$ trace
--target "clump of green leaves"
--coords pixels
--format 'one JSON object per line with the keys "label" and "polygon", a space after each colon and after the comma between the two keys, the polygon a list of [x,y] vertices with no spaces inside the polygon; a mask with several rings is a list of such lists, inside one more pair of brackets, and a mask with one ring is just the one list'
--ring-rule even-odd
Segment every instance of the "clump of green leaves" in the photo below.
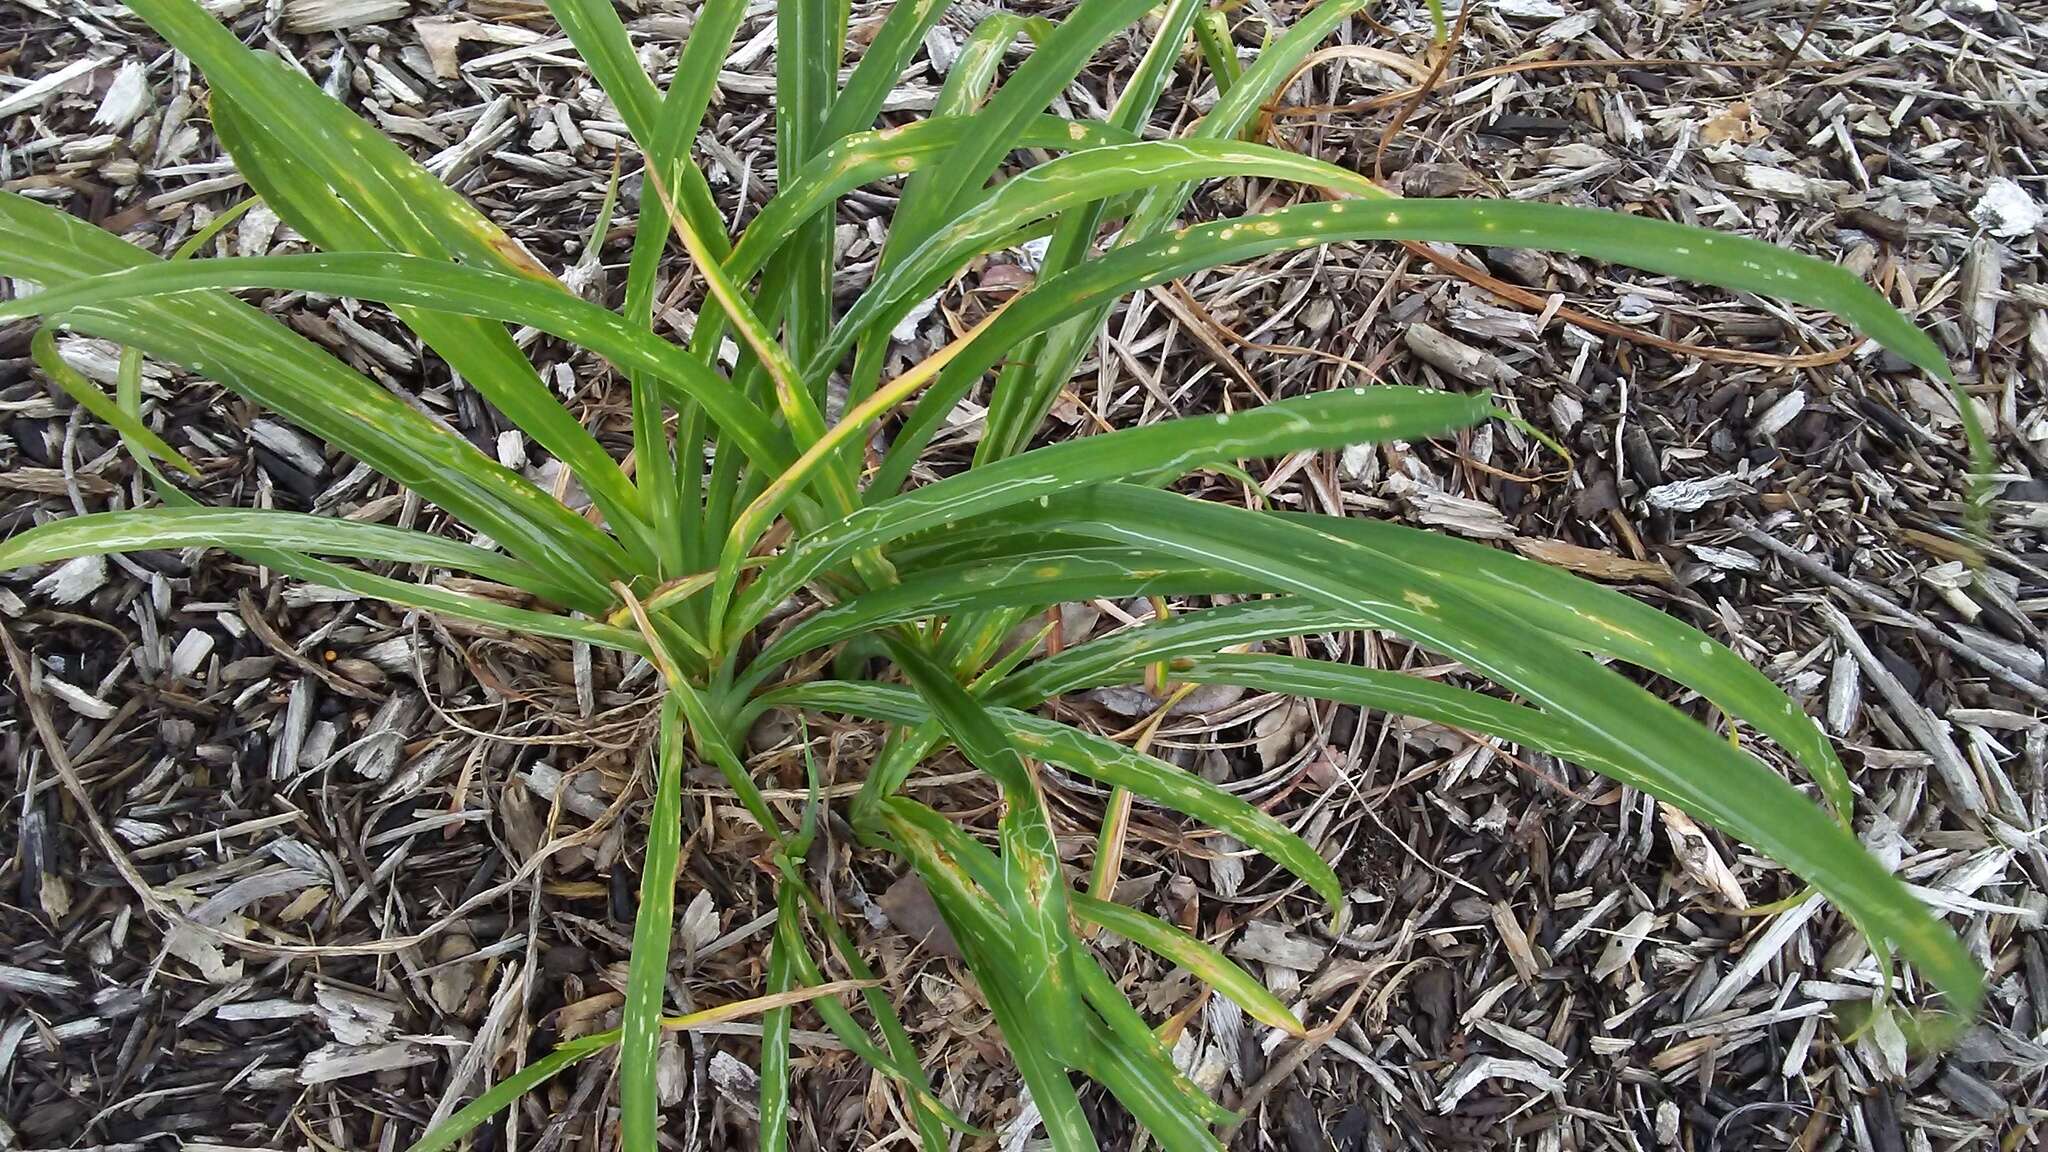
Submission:
{"label": "clump of green leaves", "polygon": [[[772,842],[781,885],[763,1000],[761,1147],[786,1147],[789,1005],[827,985],[819,944],[860,990],[866,1019],[831,995],[811,1002],[843,1044],[900,1084],[927,1149],[961,1127],[854,943],[807,886],[800,865],[820,818],[815,797],[798,828],[785,827],[750,776],[734,738],[768,708],[884,723],[889,735],[846,816],[868,847],[907,859],[926,883],[986,996],[1055,1148],[1094,1148],[1073,1074],[1103,1084],[1164,1149],[1213,1149],[1231,1115],[1187,1080],[1084,942],[1101,927],[1192,971],[1267,1025],[1302,1033],[1296,1013],[1200,939],[1111,899],[1113,865],[1084,892],[1060,865],[1039,771],[1047,764],[1112,787],[1110,844],[1133,796],[1228,832],[1298,878],[1304,898],[1341,908],[1337,875],[1275,817],[1160,758],[1034,713],[1053,695],[1165,674],[1178,684],[1239,684],[1409,714],[1557,755],[1652,794],[1772,855],[1928,977],[1957,1019],[1975,1012],[1980,976],[1952,935],[1854,840],[1849,780],[1822,732],[1756,669],[1694,629],[1613,592],[1499,550],[1373,520],[1252,511],[1175,495],[1174,479],[1244,460],[1449,432],[1495,416],[1490,398],[1397,387],[1346,388],[1223,416],[1189,417],[1033,449],[1034,434],[1114,303],[1127,293],[1215,265],[1317,244],[1407,239],[1573,252],[1829,310],[1937,377],[1947,366],[1925,336],[1847,271],[1763,243],[1636,217],[1517,202],[1396,199],[1352,171],[1239,139],[1266,99],[1363,0],[1324,0],[1240,69],[1226,29],[1195,0],[1168,2],[1106,120],[1060,120],[1045,110],[1102,46],[1148,15],[1155,0],[1083,0],[1058,24],[995,13],[968,40],[928,118],[877,130],[882,101],[943,11],[940,0],[894,4],[842,85],[846,0],[777,5],[777,195],[733,236],[690,152],[745,2],[706,0],[664,92],[646,74],[608,0],[551,0],[550,6],[629,127],[645,159],[645,188],[620,309],[575,297],[472,206],[275,56],[247,49],[191,0],[131,0],[131,6],[206,74],[215,129],[253,190],[320,254],[234,259],[161,259],[47,206],[0,194],[0,274],[41,286],[0,317],[39,316],[130,349],[116,397],[101,397],[37,343],[51,377],[116,429],[158,483],[161,506],[58,520],[0,543],[0,569],[122,549],[218,547],[296,577],[481,625],[620,649],[653,661],[667,687],[623,1026],[564,1049],[462,1110],[417,1146],[441,1149],[556,1069],[617,1042],[626,1149],[655,1148],[654,1066],[671,932],[683,769],[692,758],[714,766]],[[184,462],[142,420],[137,372],[143,354],[183,367],[280,414],[436,503],[493,544],[287,512],[203,507],[154,468]],[[603,520],[583,518],[230,291],[299,289],[387,304],[451,368],[574,474]],[[1036,286],[904,375],[883,380],[891,329],[980,255],[1037,237],[1047,244]],[[531,326],[607,359],[630,383],[634,439],[631,475],[556,401],[505,327]],[[1259,641],[1346,629],[1381,629],[1465,664],[1506,696],[1361,667],[1252,652]],[[1226,594],[1234,603],[1169,615],[1044,656],[1013,640],[1020,624],[1066,600]],[[874,282],[842,311],[831,296],[832,207],[849,190],[900,179],[900,198]],[[913,770],[950,746],[992,777],[1004,801],[994,844],[901,793]],[[1824,809],[1757,760],[1627,679],[1610,660],[1674,680],[1793,754],[1819,788]],[[1197,182],[1242,175],[1292,183],[1342,197],[1184,228],[1178,218]],[[1180,139],[1140,135],[1193,40],[1228,74],[1212,110]],[[971,468],[915,488],[906,485],[946,412],[986,381],[990,406]],[[708,290],[687,348],[655,335],[651,305],[673,243]],[[367,570],[349,558],[462,573],[526,592],[532,607]],[[886,658],[871,679],[827,679],[822,655],[847,644]],[[863,459],[874,428],[901,417],[879,462]],[[1023,34],[1031,53],[997,82],[1005,52]],[[799,594],[817,605],[791,623],[770,623]],[[827,384],[846,381],[845,415],[832,419]],[[1032,168],[1007,167],[1024,147],[1055,154]],[[742,350],[729,372],[715,354],[727,336]]]}

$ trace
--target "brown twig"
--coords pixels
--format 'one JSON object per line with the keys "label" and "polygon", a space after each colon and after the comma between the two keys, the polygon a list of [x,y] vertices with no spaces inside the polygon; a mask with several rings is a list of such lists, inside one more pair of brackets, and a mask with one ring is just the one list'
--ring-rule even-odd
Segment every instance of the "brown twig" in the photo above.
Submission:
{"label": "brown twig", "polygon": [[1382,164],[1385,152],[1393,139],[1441,80],[1461,41],[1474,5],[1461,4],[1456,21],[1446,39],[1439,47],[1437,57],[1426,76],[1412,91],[1412,96],[1402,104],[1382,132],[1374,152],[1373,179],[1377,182],[1383,181]]}
{"label": "brown twig", "polygon": [[[1558,306],[1551,314],[1572,324],[1603,335],[1652,347],[1672,354],[1714,362],[1785,368],[1811,368],[1829,366],[1845,359],[1854,351],[1854,344],[1816,353],[1789,355],[1723,348],[1676,341],[1610,321],[1570,307]],[[1442,270],[1482,288],[1501,299],[1540,312],[1550,307],[1550,297],[1509,283],[1421,243],[1404,241],[1402,246]]]}

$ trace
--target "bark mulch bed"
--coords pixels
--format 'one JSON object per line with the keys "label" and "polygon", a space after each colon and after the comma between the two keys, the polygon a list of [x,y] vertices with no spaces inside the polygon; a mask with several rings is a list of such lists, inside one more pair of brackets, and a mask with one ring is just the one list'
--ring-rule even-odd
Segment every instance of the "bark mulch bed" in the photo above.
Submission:
{"label": "bark mulch bed", "polygon": [[[1341,864],[1355,915],[1341,938],[1263,860],[1141,809],[1121,898],[1199,929],[1337,1029],[1318,1046],[1287,1043],[1120,944],[1106,953],[1154,1019],[1184,1012],[1186,1066],[1248,1117],[1235,1148],[2002,1149],[2039,1146],[2048,987],[2043,613],[2048,607],[2048,293],[2041,250],[2045,5],[1975,0],[1906,5],[1502,0],[1476,7],[1437,76],[1420,5],[1384,4],[1352,24],[1268,121],[1269,138],[1423,195],[1490,194],[1640,210],[1759,236],[1856,268],[1929,329],[1957,367],[1998,453],[1987,541],[1963,532],[1967,463],[1957,411],[1939,387],[1812,313],[1562,257],[1390,246],[1294,252],[1143,293],[1115,315],[1046,432],[1056,438],[1375,378],[1495,391],[1571,452],[1568,460],[1504,424],[1460,438],[1282,460],[1255,472],[1273,503],[1400,519],[1511,548],[1626,588],[1731,644],[1781,683],[1835,734],[1861,794],[1858,832],[1951,921],[1991,974],[1984,1020],[1947,1054],[1921,1052],[1878,1004],[1886,969],[1823,901],[1749,915],[1799,892],[1793,877],[1648,798],[1571,767],[1431,726],[1247,691],[1198,694],[1160,728],[1154,748],[1291,816]],[[398,1148],[521,1061],[616,1018],[636,887],[653,676],[607,653],[472,631],[275,577],[218,553],[152,553],[7,575],[0,601],[11,667],[1,719],[0,1148]],[[581,292],[617,302],[638,190],[626,132],[542,7],[529,0],[229,0],[213,5],[249,42],[285,53],[474,199]],[[119,5],[19,0],[0,10],[0,183],[166,252],[243,192],[208,128],[202,80]],[[947,1096],[1018,1149],[1031,1137],[997,1034],[965,970],[926,939],[930,906],[839,836],[813,860],[813,880],[865,940]],[[151,418],[207,471],[201,498],[437,528],[443,514],[214,385],[151,366]],[[691,787],[672,1002],[687,1009],[759,993],[772,900],[744,820],[708,774]],[[145,488],[110,436],[30,371],[27,327],[0,327],[0,530],[137,502]],[[377,307],[282,295],[265,306],[504,461],[552,484],[558,471]],[[744,24],[699,151],[730,219],[742,222],[772,191],[773,15],[762,3]],[[736,1022],[664,1049],[665,1138],[686,1150],[752,1146],[754,1029]],[[899,1101],[808,1016],[799,1015],[795,1137],[803,1148],[910,1146]],[[482,1146],[609,1148],[612,1065],[597,1059],[534,1094]],[[874,731],[770,722],[750,742],[779,803],[798,805],[805,747],[840,781],[859,779]],[[625,388],[604,366],[539,338],[530,347],[571,408],[622,454],[631,446]],[[906,363],[1031,279],[1028,252],[988,258],[897,351]],[[842,290],[865,282],[894,193],[877,186],[841,206]],[[957,5],[890,102],[891,115],[927,108],[979,5]],[[626,10],[645,60],[665,79],[692,6],[656,0]],[[948,759],[912,784],[960,818],[988,820],[992,790]],[[1301,641],[1317,654],[1454,676],[1433,657],[1378,636]],[[1099,115],[1135,58],[1128,43],[1095,61],[1060,110]],[[303,241],[260,207],[223,234],[221,254],[299,251]],[[1157,701],[1108,691],[1055,703],[1106,732],[1127,730]],[[1078,859],[1089,851],[1103,798],[1063,783],[1054,804]],[[1277,207],[1296,190],[1241,181],[1207,189],[1194,213]],[[1151,612],[1127,602],[1068,609],[1069,638]],[[1184,71],[1154,127],[1183,127],[1211,95]],[[112,379],[113,348],[66,337],[63,354],[90,377]],[[600,245],[587,244],[615,166],[624,170],[622,213]],[[970,400],[933,459],[942,471],[980,431]],[[1091,1094],[1108,1147],[1140,1147],[1113,1106]],[[686,333],[696,298],[685,282],[665,318]],[[91,837],[82,798],[113,835],[118,862]],[[1263,2],[1237,12],[1255,43]],[[170,929],[165,907],[215,930]]]}

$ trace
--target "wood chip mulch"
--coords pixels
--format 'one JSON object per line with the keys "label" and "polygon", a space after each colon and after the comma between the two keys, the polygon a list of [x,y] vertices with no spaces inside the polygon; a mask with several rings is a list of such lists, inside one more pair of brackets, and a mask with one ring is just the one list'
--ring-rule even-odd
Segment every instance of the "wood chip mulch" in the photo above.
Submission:
{"label": "wood chip mulch", "polygon": [[[1460,438],[1274,461],[1254,473],[1274,504],[1392,518],[1499,545],[1625,588],[1726,642],[1785,686],[1835,737],[1860,791],[1859,834],[1956,927],[1991,976],[1984,1019],[1948,1053],[1923,1052],[1879,1000],[1887,970],[1825,901],[1801,901],[1791,876],[1652,799],[1569,766],[1428,725],[1248,691],[1198,693],[1159,726],[1153,748],[1283,814],[1339,863],[1353,907],[1342,936],[1266,862],[1155,810],[1138,809],[1120,898],[1203,932],[1332,1031],[1313,1045],[1287,1041],[1119,943],[1102,954],[1152,1019],[1179,1018],[1185,1067],[1248,1117],[1232,1146],[1247,1149],[1852,1149],[1868,1152],[2039,1147],[2048,1108],[2047,822],[2048,294],[2041,248],[2048,4],[1965,0],[1900,5],[1499,0],[1475,7],[1438,71],[1420,5],[1384,4],[1351,25],[1266,122],[1268,139],[1425,195],[1482,194],[1610,207],[1711,224],[1852,267],[1928,328],[1956,366],[1998,454],[1986,542],[1963,533],[1967,462],[1957,410],[1941,387],[1813,312],[1560,256],[1388,246],[1290,252],[1143,293],[1115,314],[1047,429],[1053,439],[1371,379],[1493,390],[1571,453],[1567,460],[1505,423]],[[278,578],[219,553],[149,553],[9,574],[0,585],[10,669],[0,720],[0,1149],[404,1148],[429,1123],[557,1042],[616,1022],[636,892],[653,676],[611,654],[474,631]],[[527,0],[229,0],[211,5],[250,43],[282,52],[467,193],[580,292],[616,303],[639,192],[625,129],[540,4]],[[116,4],[17,0],[0,10],[0,183],[165,252],[244,192],[209,130],[198,74]],[[966,972],[932,940],[922,895],[840,835],[812,861],[813,877],[870,951],[947,1096],[1018,1149],[1032,1133],[992,1022]],[[207,472],[201,498],[451,529],[442,513],[217,386],[153,365],[144,383],[153,421]],[[759,993],[773,898],[747,824],[709,772],[692,780],[671,1003],[689,1009]],[[27,326],[0,326],[0,534],[70,514],[134,505],[146,488],[111,436],[30,371]],[[496,457],[554,486],[560,472],[378,307],[282,294],[266,307]],[[728,217],[741,224],[772,192],[773,5],[757,4],[742,28],[699,150]],[[757,1030],[745,1021],[666,1043],[660,1082],[674,1148],[750,1148]],[[795,1136],[804,1148],[910,1146],[895,1094],[800,1013]],[[599,1058],[548,1085],[478,1147],[611,1148],[611,1061]],[[749,740],[775,801],[797,811],[805,745],[840,783],[860,778],[875,732],[770,718]],[[572,410],[621,455],[631,446],[624,386],[601,364],[540,338],[529,346]],[[895,352],[907,364],[1033,278],[1028,252],[983,259]],[[980,5],[956,5],[889,103],[891,118],[928,108]],[[843,292],[865,283],[894,190],[853,194],[839,220]],[[1300,652],[1449,677],[1462,672],[1386,636],[1303,639]],[[692,6],[652,0],[625,9],[645,61],[665,81]],[[946,759],[912,785],[961,820],[992,821],[992,790]],[[1052,707],[1103,732],[1129,732],[1160,702],[1134,689],[1066,698]],[[1058,110],[1098,116],[1135,59],[1133,40],[1098,58]],[[302,251],[304,241],[261,207],[226,231],[218,255]],[[1053,796],[1078,862],[1091,852],[1102,796],[1074,781]],[[1200,216],[1281,206],[1295,188],[1227,181],[1197,197]],[[1070,607],[1068,640],[1150,615],[1139,601]],[[1182,128],[1214,95],[1184,70],[1154,128]],[[936,469],[962,459],[980,430],[978,394],[939,440]],[[67,336],[61,350],[88,377],[112,381],[115,349]],[[620,216],[599,246],[587,244],[615,164],[626,172]],[[1091,1089],[1106,1147],[1138,1147],[1120,1113]],[[687,334],[697,296],[683,282],[663,322]],[[1215,476],[1212,497],[1249,502],[1238,478]],[[1679,707],[1717,723],[1701,701],[1654,682]],[[1236,10],[1248,46],[1268,4]],[[855,5],[856,48],[882,6]]]}

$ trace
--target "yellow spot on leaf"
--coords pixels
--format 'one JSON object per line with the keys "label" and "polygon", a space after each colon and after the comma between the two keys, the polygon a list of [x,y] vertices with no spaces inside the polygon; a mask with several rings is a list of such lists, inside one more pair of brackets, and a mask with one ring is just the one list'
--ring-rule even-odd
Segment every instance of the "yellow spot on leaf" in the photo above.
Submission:
{"label": "yellow spot on leaf", "polygon": [[504,258],[515,270],[535,279],[555,283],[554,277],[519,244],[504,234],[493,229],[483,232],[483,238],[488,246]]}

